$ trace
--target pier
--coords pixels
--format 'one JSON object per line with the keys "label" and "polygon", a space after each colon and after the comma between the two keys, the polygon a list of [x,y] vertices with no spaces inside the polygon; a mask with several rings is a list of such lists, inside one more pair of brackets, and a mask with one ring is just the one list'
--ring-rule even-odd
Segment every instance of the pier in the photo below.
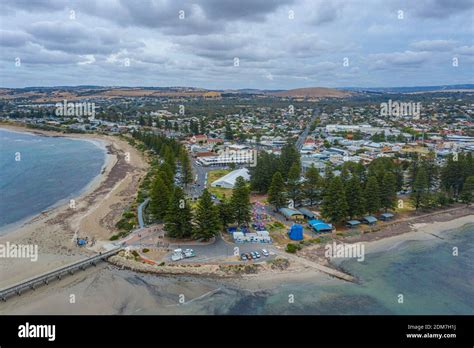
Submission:
{"label": "pier", "polygon": [[59,280],[65,276],[70,275],[79,270],[84,270],[91,266],[96,266],[98,262],[104,261],[109,257],[118,253],[123,247],[118,247],[113,249],[87,258],[42,274],[32,278],[25,280],[6,288],[0,290],[0,299],[5,302],[9,296],[15,294],[19,296],[27,290],[34,290],[38,287],[44,285],[48,285],[50,281]]}

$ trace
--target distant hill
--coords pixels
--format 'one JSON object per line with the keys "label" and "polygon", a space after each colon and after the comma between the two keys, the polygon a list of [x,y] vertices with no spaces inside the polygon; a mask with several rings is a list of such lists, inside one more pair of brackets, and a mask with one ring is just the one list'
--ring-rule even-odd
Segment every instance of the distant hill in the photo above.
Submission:
{"label": "distant hill", "polygon": [[341,98],[350,97],[358,93],[353,92],[329,88],[316,87],[312,88],[305,88],[293,89],[285,91],[267,92],[266,94],[279,97],[305,98],[313,98],[317,99],[322,98]]}
{"label": "distant hill", "polygon": [[474,84],[460,84],[458,85],[449,85],[427,86],[399,87],[373,87],[369,88],[361,87],[349,87],[339,88],[342,90],[358,92],[386,93],[409,93],[426,92],[459,91],[474,90]]}

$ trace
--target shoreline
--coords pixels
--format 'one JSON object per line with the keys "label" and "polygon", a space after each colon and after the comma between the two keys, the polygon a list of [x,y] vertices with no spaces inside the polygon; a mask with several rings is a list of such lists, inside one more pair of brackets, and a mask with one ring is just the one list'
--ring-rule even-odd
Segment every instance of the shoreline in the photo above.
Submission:
{"label": "shoreline", "polygon": [[[60,205],[49,210],[44,214],[38,214],[22,226],[7,235],[13,239],[28,240],[37,240],[40,245],[49,234],[39,236],[37,229],[55,229],[56,233],[53,239],[57,245],[47,245],[42,249],[57,267],[91,253],[89,249],[76,247],[73,242],[76,231],[89,231],[88,237],[97,237],[99,242],[107,241],[111,234],[107,229],[113,219],[106,219],[103,213],[107,214],[112,210],[110,206],[101,210],[101,205],[114,191],[120,196],[134,195],[132,179],[129,170],[135,173],[136,184],[144,174],[144,170],[147,166],[146,161],[137,150],[119,138],[96,134],[66,134],[41,130],[31,130],[24,127],[0,124],[0,128],[4,128],[46,136],[57,136],[87,139],[93,141],[100,141],[106,145],[108,161],[103,167],[100,174],[90,182],[78,198],[80,216],[74,216],[75,213],[69,213]],[[415,216],[380,226],[380,230],[351,237],[334,238],[334,242],[354,243],[363,242],[367,253],[379,252],[396,248],[407,240],[420,240],[437,238],[434,234],[460,227],[467,223],[474,223],[474,207],[459,206]],[[255,278],[258,283],[278,283],[290,279],[307,279],[315,277],[335,280],[334,278],[317,270],[309,268],[297,260],[292,260],[288,269],[274,269],[264,266],[254,273],[227,273],[211,265],[203,265],[203,267],[183,267],[167,266],[157,269],[148,265],[141,271],[141,262],[128,261],[122,264],[115,257],[114,262],[118,267],[123,266],[136,272],[154,273],[160,275],[214,277],[221,275],[227,279],[250,284]],[[338,263],[324,257],[323,244],[303,248],[296,256],[312,261],[339,271]],[[138,156],[131,156],[143,165],[136,174],[134,167],[122,170],[123,176],[110,180],[113,171],[127,165],[119,151],[121,146],[129,147]],[[10,264],[8,273],[21,273],[22,269]],[[0,279],[0,288],[9,284]],[[7,236],[0,234],[0,244]],[[46,271],[52,265],[41,265]],[[0,259],[0,271],[5,267]],[[16,278],[17,279],[26,278],[27,274]],[[65,243],[65,234],[69,240]],[[118,204],[115,199],[112,205]],[[64,240],[58,242],[58,237]]]}
{"label": "shoreline", "polygon": [[[80,141],[86,141],[92,143],[102,151],[104,155],[104,162],[98,174],[93,177],[83,188],[75,192],[70,193],[67,197],[60,199],[39,212],[31,214],[19,220],[0,227],[0,237],[13,233],[18,229],[44,214],[49,214],[54,212],[58,208],[66,204],[72,199],[79,200],[92,192],[105,180],[105,176],[110,172],[114,164],[114,159],[109,150],[111,143],[103,139],[93,138],[87,139],[83,137],[79,138],[74,137],[62,136],[62,137]],[[53,137],[47,134],[30,132],[26,129],[25,131],[15,130],[6,127],[2,124],[0,124],[0,130],[5,130],[11,132],[23,134],[26,133],[37,136],[40,136]]]}
{"label": "shoreline", "polygon": [[[253,290],[266,290],[288,281],[313,281],[324,283],[331,283],[348,282],[321,271],[307,266],[302,262],[292,259],[286,269],[276,269],[260,263],[256,272],[242,273],[233,273],[222,269],[233,267],[228,265],[200,264],[172,264],[161,266],[156,266],[128,259],[117,254],[108,261],[116,267],[144,274],[152,274],[158,276],[183,276],[198,277],[206,279],[220,279],[228,281],[237,286]],[[366,254],[383,252],[398,248],[408,241],[420,241],[443,240],[438,237],[433,236],[430,232],[437,234],[442,234],[474,223],[474,215],[467,215],[440,223],[436,221],[429,223],[413,224],[413,230],[395,235],[363,242]],[[324,263],[321,259],[315,260],[313,261],[335,270],[349,274],[340,265],[345,259],[331,259]],[[301,258],[311,260],[311,257],[296,254]],[[285,258],[285,254],[280,256]]]}
{"label": "shoreline", "polygon": [[[91,254],[90,247],[80,248],[75,245],[75,237],[79,236],[100,241],[108,240],[112,234],[116,232],[115,222],[119,220],[125,208],[133,202],[140,182],[146,173],[148,163],[141,153],[125,141],[116,137],[98,134],[66,134],[41,130],[31,130],[25,127],[0,124],[0,128],[8,131],[53,137],[57,136],[91,142],[103,149],[105,158],[99,174],[92,179],[83,189],[67,198],[57,202],[45,210],[0,229],[0,243],[32,244],[38,246],[38,257],[40,261],[35,263],[22,259],[0,259],[0,272],[3,276],[0,280],[0,288],[37,274],[68,264]],[[69,199],[75,199],[77,208],[69,208]],[[125,153],[130,153],[130,161],[125,160]]]}

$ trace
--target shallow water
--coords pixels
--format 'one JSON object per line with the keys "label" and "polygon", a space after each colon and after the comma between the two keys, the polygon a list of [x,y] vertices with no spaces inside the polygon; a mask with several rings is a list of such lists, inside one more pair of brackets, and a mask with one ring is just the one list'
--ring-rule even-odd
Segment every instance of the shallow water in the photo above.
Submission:
{"label": "shallow water", "polygon": [[[89,270],[25,295],[13,298],[0,306],[0,313],[37,314],[230,314],[238,315],[249,314],[299,314],[342,315],[359,314],[363,315],[380,314],[474,314],[474,223],[455,230],[439,233],[444,239],[405,242],[390,250],[366,255],[364,262],[344,261],[342,267],[360,278],[360,284],[348,283],[325,276],[318,275],[312,280],[285,282],[267,289],[266,284],[259,284],[258,278],[251,281],[263,286],[266,290],[251,291],[224,280],[180,276],[174,277],[135,273],[109,266]],[[66,300],[71,293],[76,294],[79,305],[72,308]],[[452,251],[455,246],[459,248],[459,256],[453,256]],[[398,302],[398,294],[403,294],[403,303]],[[183,303],[179,302],[182,295]]]}
{"label": "shallow water", "polygon": [[[105,149],[96,142],[80,139],[74,139],[62,137],[49,137],[32,134],[11,131],[0,128],[0,227],[14,223],[37,214],[63,200],[69,199],[77,195],[100,173],[105,161]],[[15,160],[16,153],[20,153],[20,161]]]}

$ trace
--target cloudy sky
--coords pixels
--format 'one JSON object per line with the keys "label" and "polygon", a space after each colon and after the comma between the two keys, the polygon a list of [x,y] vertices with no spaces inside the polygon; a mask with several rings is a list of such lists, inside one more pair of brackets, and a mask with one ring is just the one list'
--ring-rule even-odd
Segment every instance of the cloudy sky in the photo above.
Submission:
{"label": "cloudy sky", "polygon": [[232,88],[252,88],[281,89],[318,86],[333,87],[355,86],[376,87],[474,83],[474,0],[320,0],[15,0],[0,0],[0,87],[76,85],[139,86],[190,86],[221,89]]}

